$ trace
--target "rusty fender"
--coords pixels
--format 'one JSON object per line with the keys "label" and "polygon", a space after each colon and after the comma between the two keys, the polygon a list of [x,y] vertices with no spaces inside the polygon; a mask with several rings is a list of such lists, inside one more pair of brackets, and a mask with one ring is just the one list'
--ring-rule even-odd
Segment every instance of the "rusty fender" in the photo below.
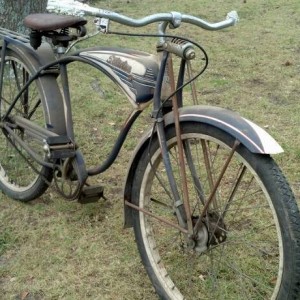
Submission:
{"label": "rusty fender", "polygon": [[[180,109],[180,122],[197,122],[214,126],[226,132],[238,140],[250,151],[254,153],[265,154],[274,154],[283,152],[283,150],[279,144],[263,129],[250,121],[227,109],[209,106],[188,106]],[[152,130],[149,130],[142,138],[136,148],[131,159],[128,170],[124,188],[124,200],[131,202],[133,179],[135,170],[143,152],[148,145]],[[124,204],[125,228],[132,227],[131,209]],[[167,126],[174,124],[174,117],[172,112],[165,115],[164,119],[166,127]]]}

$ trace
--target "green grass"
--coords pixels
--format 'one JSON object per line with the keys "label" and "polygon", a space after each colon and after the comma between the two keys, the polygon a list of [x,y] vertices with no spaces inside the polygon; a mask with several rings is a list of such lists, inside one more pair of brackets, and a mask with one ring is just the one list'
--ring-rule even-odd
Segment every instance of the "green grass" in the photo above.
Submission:
{"label": "green grass", "polygon": [[[132,230],[123,230],[123,205],[122,190],[128,162],[135,145],[148,123],[149,119],[147,113],[134,128],[117,161],[105,175],[92,179],[106,187],[105,194],[109,201],[86,205],[66,201],[59,197],[52,188],[42,197],[28,204],[17,203],[0,194],[0,299],[96,299],[157,299],[138,256]],[[281,0],[236,0],[226,1],[219,0],[161,1],[155,0],[142,2],[135,0],[104,0],[92,2],[103,8],[114,10],[132,17],[139,17],[160,11],[180,11],[202,17],[212,22],[222,19],[228,11],[236,9],[239,13],[241,21],[236,27],[217,32],[207,32],[185,24],[178,30],[179,34],[193,38],[207,49],[210,60],[209,68],[197,85],[199,103],[227,107],[254,121],[273,135],[284,148],[285,153],[274,157],[285,173],[299,202],[300,192],[300,103],[299,99],[300,83],[300,46],[298,29],[300,22],[300,2],[296,0],[285,1]],[[92,74],[90,79],[85,76],[85,69],[73,69],[70,81],[75,90],[74,110],[76,129],[89,165],[105,159],[109,153],[111,144],[131,108],[127,100],[102,77],[97,78]],[[85,42],[85,46],[100,45],[117,45],[155,52],[155,40],[106,36],[101,36]],[[150,25],[150,29],[137,29],[136,32],[155,32],[155,27]],[[128,28],[114,25],[114,29],[127,32]]]}

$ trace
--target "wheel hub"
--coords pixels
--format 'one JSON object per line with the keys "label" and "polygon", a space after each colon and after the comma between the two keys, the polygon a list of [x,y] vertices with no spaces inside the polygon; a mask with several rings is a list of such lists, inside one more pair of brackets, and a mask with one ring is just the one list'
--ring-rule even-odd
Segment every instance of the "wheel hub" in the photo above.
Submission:
{"label": "wheel hub", "polygon": [[[221,217],[216,213],[210,213],[202,220],[202,225],[198,231],[196,236],[193,237],[189,243],[189,247],[195,250],[196,252],[201,253],[205,252],[210,246],[218,245],[224,242],[227,238],[226,231],[227,229],[222,217]],[[193,223],[196,223],[199,217],[193,217]]]}

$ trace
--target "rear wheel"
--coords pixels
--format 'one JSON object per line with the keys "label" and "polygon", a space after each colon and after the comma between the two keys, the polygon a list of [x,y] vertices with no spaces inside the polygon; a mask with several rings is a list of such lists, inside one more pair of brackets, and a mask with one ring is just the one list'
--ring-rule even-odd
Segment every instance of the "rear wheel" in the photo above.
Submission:
{"label": "rear wheel", "polygon": [[[300,229],[298,208],[292,193],[285,179],[276,164],[269,156],[254,154],[248,151],[244,146],[239,145],[219,186],[207,213],[202,220],[202,228],[192,247],[187,242],[187,236],[174,227],[168,225],[142,212],[133,211],[135,235],[142,259],[149,276],[157,292],[162,299],[299,299],[300,267],[299,233]],[[190,204],[194,224],[199,220],[205,202],[208,199],[235,141],[230,135],[214,127],[197,123],[183,123],[182,127]],[[134,178],[132,200],[135,205],[173,224],[177,223],[173,201],[161,155],[159,144],[156,138],[140,159]],[[173,126],[167,129],[167,143],[174,174],[181,197],[179,165],[175,131]]]}
{"label": "rear wheel", "polygon": [[[45,127],[45,119],[42,104],[42,99],[43,95],[40,84],[36,79],[24,92],[15,105],[7,118],[3,119],[14,99],[30,77],[31,73],[30,69],[14,51],[8,49],[5,59],[4,66],[3,85],[0,106],[0,116],[2,125],[8,122],[15,133],[42,157],[44,157],[43,147],[42,143],[37,141],[33,136],[29,136],[25,130],[11,124],[15,116],[20,116],[32,121],[41,126]],[[17,200],[26,201],[34,199],[43,194],[52,178],[52,171],[48,168],[42,167],[32,159],[8,133],[1,125],[0,148],[0,189],[10,197]]]}

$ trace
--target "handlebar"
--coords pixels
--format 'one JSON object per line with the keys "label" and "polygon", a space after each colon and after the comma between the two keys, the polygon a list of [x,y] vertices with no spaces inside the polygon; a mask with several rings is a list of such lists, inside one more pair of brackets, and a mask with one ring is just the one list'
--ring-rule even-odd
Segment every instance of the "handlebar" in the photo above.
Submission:
{"label": "handlebar", "polygon": [[195,25],[203,29],[213,31],[218,30],[232,26],[236,24],[239,20],[238,15],[236,11],[232,11],[228,13],[226,19],[220,22],[214,23],[210,23],[202,19],[189,15],[178,13],[179,12],[161,13],[153,14],[140,19],[135,19],[110,11],[96,8],[82,3],[78,1],[72,0],[48,0],[47,11],[71,15],[82,16],[86,15],[93,16],[100,18],[108,19],[127,26],[134,27],[140,27],[148,25],[152,23],[159,22],[166,22],[170,24],[173,28],[177,28],[183,22]]}

